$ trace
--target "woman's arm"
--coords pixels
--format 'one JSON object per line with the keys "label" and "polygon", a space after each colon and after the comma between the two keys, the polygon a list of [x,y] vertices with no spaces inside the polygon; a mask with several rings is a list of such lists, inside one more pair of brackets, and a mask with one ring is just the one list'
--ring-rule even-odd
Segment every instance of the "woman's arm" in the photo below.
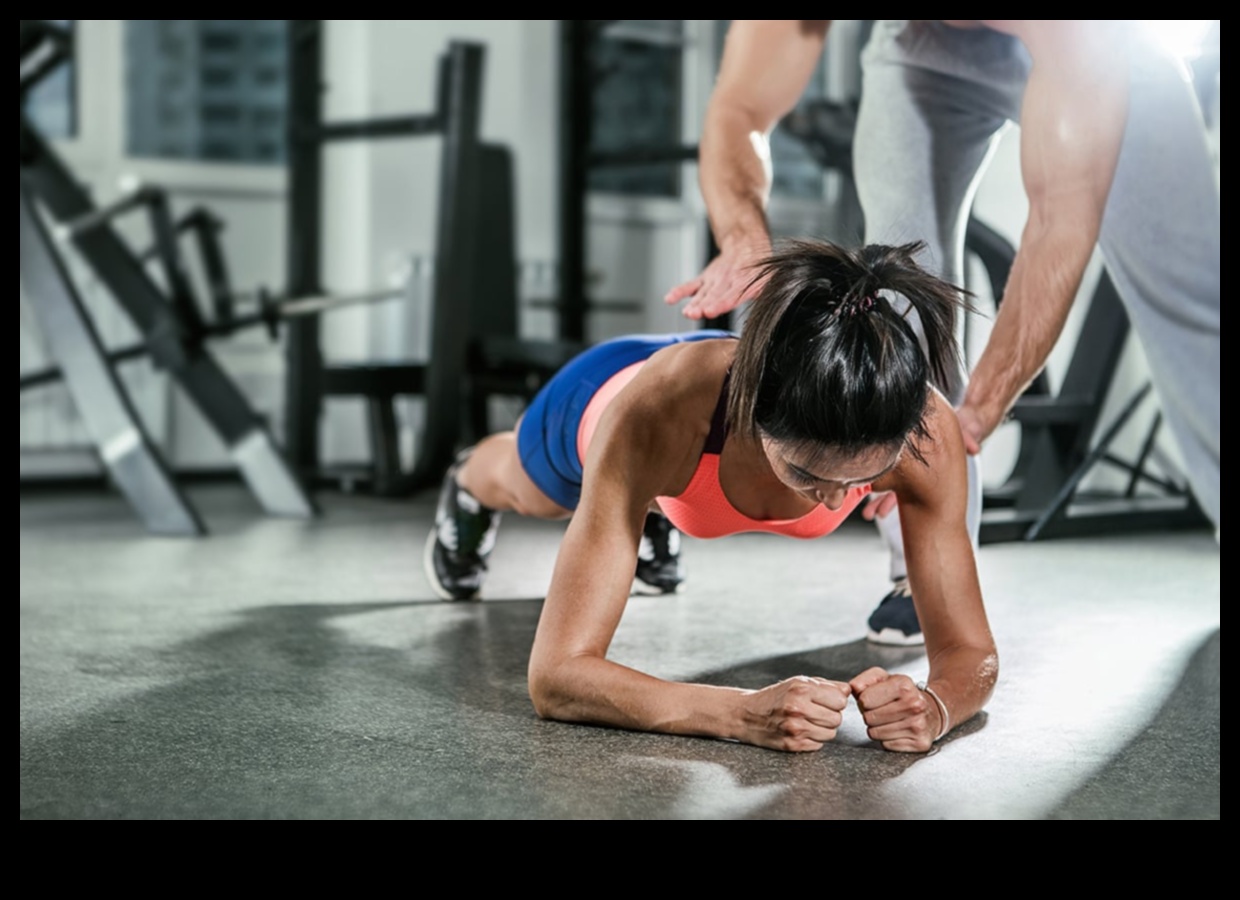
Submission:
{"label": "woman's arm", "polygon": [[529,686],[536,713],[545,718],[675,734],[728,738],[781,750],[815,750],[834,737],[848,696],[848,685],[815,678],[793,678],[757,691],[665,681],[607,659],[608,649],[629,597],[643,519],[653,498],[670,491],[691,472],[706,433],[695,434],[692,421],[670,415],[666,405],[685,396],[687,376],[664,373],[681,384],[657,382],[659,371],[643,371],[637,378],[649,380],[645,386],[635,380],[603,416],[587,457],[581,503],[568,526],[536,633],[529,666]]}
{"label": "woman's arm", "polygon": [[[918,617],[925,635],[930,671],[927,683],[930,693],[919,690],[909,677],[871,669],[850,682],[872,736],[890,750],[923,752],[946,730],[972,718],[990,698],[998,673],[998,656],[985,613],[972,545],[966,527],[967,478],[964,445],[950,404],[935,391],[927,422],[931,437],[920,446],[926,465],[908,455],[878,488],[894,490],[898,499],[910,585]],[[946,709],[949,721],[944,721],[935,694]]]}

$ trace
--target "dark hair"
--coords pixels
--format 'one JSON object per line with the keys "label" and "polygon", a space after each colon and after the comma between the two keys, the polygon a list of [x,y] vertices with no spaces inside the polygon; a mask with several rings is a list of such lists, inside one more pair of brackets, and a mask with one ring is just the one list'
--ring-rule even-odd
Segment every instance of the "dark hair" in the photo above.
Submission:
{"label": "dark hair", "polygon": [[[788,241],[758,267],[755,279],[768,279],[758,295],[751,301],[732,370],[727,414],[730,429],[750,435],[850,455],[877,446],[897,447],[905,443],[914,457],[922,458],[915,441],[928,435],[925,420],[930,382],[942,390],[959,363],[955,331],[956,309],[967,306],[967,292],[926,272],[913,259],[925,246],[923,241],[897,246],[871,245],[851,250],[825,241]],[[906,316],[914,310],[923,325],[924,347]],[[908,301],[899,312],[883,291],[893,292]]]}

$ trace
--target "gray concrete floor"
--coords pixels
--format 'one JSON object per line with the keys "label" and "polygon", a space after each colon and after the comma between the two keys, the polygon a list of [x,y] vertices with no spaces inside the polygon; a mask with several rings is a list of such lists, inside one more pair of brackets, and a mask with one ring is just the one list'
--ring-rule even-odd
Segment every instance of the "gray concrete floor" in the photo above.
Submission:
{"label": "gray concrete floor", "polygon": [[[1210,533],[1186,532],[987,545],[979,557],[988,610],[1003,660],[999,686],[987,709],[924,757],[887,753],[869,741],[853,706],[836,742],[813,754],[785,754],[738,744],[539,721],[530,707],[524,679],[526,660],[563,525],[507,517],[494,553],[487,601],[453,605],[434,600],[419,566],[433,498],[398,502],[324,492],[322,517],[308,522],[266,518],[239,485],[190,489],[212,534],[199,540],[147,536],[119,497],[101,493],[22,495],[20,535],[20,818],[811,819],[945,819],[1220,818],[1220,553]],[[612,657],[661,677],[757,687],[799,672],[846,679],[874,663],[921,678],[928,668],[922,651],[874,647],[862,640],[864,620],[885,589],[886,557],[870,525],[849,523],[835,535],[812,543],[756,534],[684,545],[690,581],[682,596],[632,600],[614,642]]]}

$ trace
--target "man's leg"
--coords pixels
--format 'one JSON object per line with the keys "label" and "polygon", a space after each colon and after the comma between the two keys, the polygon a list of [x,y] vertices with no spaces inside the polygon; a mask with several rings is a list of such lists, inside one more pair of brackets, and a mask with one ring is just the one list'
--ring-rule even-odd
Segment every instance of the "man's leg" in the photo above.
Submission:
{"label": "man's leg", "polygon": [[1183,66],[1151,45],[1134,54],[1129,111],[1125,135],[1102,226],[1100,242],[1108,271],[1116,285],[1143,349],[1163,413],[1181,452],[1194,495],[1217,530],[1221,528],[1220,473],[1220,294],[1220,202],[1199,106]]}
{"label": "man's leg", "polygon": [[[1017,117],[1030,61],[1016,39],[986,30],[967,31],[932,22],[878,21],[862,57],[863,85],[854,149],[854,170],[866,226],[865,243],[897,244],[920,240],[928,245],[921,261],[930,271],[958,285],[963,285],[965,230],[976,187],[986,163],[1007,123]],[[870,622],[870,639],[884,643],[921,644],[922,638],[907,585],[902,534],[897,511],[876,521],[891,554],[890,575],[896,584]],[[982,496],[979,459],[969,456],[968,528],[976,547],[980,527]],[[962,370],[945,390],[953,404],[962,400],[966,375]],[[920,324],[914,311],[909,320],[920,332]]]}

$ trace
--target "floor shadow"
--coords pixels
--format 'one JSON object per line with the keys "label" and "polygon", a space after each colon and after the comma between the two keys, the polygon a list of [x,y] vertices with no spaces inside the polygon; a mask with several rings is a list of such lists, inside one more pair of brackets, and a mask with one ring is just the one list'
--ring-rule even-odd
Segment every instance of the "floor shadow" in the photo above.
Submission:
{"label": "floor shadow", "polygon": [[[416,817],[426,798],[427,756],[435,758],[459,742],[453,730],[480,717],[461,702],[464,696],[484,709],[518,709],[508,715],[530,718],[521,657],[488,659],[487,646],[522,646],[527,655],[532,625],[515,640],[506,633],[505,622],[536,621],[540,601],[495,604],[447,604],[437,601],[273,605],[247,609],[226,626],[172,647],[105,654],[83,651],[73,662],[78,678],[108,679],[123,685],[153,684],[68,721],[53,714],[23,718],[20,737],[20,813],[23,818]],[[457,652],[470,652],[472,660],[452,659]]]}
{"label": "floor shadow", "polygon": [[[856,707],[850,703],[837,739],[813,754],[784,754],[759,751],[750,758],[735,759],[731,765],[740,783],[769,783],[772,766],[786,772],[786,789],[766,806],[748,813],[749,818],[845,819],[873,819],[904,818],[906,814],[899,801],[886,790],[887,783],[934,755],[889,752],[868,738]],[[756,689],[796,675],[815,675],[845,682],[873,665],[892,670],[925,656],[924,647],[884,647],[862,639],[852,642],[745,662],[696,674],[688,680],[700,683]],[[985,728],[986,716],[982,713],[954,731],[944,743],[967,737]]]}
{"label": "floor shadow", "polygon": [[[848,681],[871,667],[896,670],[925,657],[924,646],[901,647],[876,644],[865,639],[859,639],[851,642],[758,660],[753,660],[701,674],[693,679],[709,684],[728,685],[751,689],[760,688],[796,675],[812,675],[840,681]],[[842,729],[838,741],[842,745],[882,751],[881,744],[871,741],[860,729],[852,730]],[[950,737],[954,740],[959,734],[972,732],[956,729]],[[978,723],[970,723],[974,730],[982,726]],[[855,703],[850,703],[850,709],[856,712]]]}
{"label": "floor shadow", "polygon": [[1193,652],[1177,684],[1161,708],[1154,714],[1149,725],[1085,784],[1068,796],[1047,818],[1056,819],[1220,819],[1221,815],[1221,668],[1220,630],[1216,630]]}
{"label": "floor shadow", "polygon": [[834,680],[847,681],[869,668],[876,666],[888,669],[899,667],[925,656],[924,646],[905,647],[878,645],[863,638],[846,643],[758,660],[752,660],[697,675],[694,679],[707,683],[752,688],[762,687],[795,675],[815,675]]}
{"label": "floor shadow", "polygon": [[[139,648],[108,655],[84,651],[73,661],[77,679],[109,679],[131,692],[83,712],[22,714],[19,763],[20,818],[424,818],[428,819],[629,818],[900,818],[901,811],[882,800],[882,786],[924,757],[829,745],[817,754],[786,754],[732,742],[580,726],[537,719],[527,694],[526,667],[542,599],[486,603],[396,602],[272,605],[247,609],[225,626],[166,649]],[[741,685],[763,683],[806,667],[841,677],[872,664],[894,664],[892,652],[860,643],[754,662],[705,674],[704,679]]]}

